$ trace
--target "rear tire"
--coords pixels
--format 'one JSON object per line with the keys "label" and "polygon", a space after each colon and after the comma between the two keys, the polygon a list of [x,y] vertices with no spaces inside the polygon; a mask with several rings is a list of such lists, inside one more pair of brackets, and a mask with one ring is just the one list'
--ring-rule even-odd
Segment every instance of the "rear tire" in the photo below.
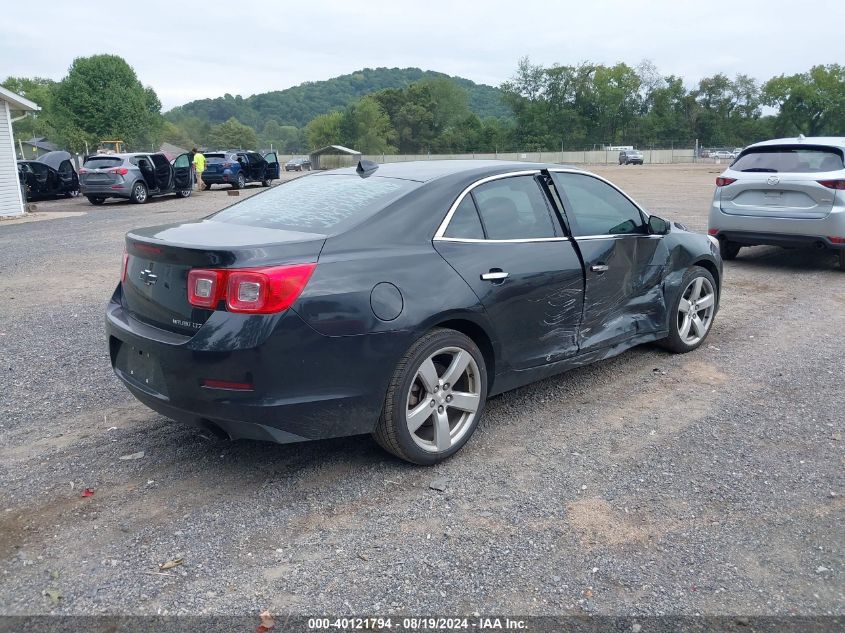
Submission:
{"label": "rear tire", "polygon": [[402,459],[415,464],[430,465],[440,462],[460,450],[473,434],[483,413],[487,394],[487,375],[483,356],[474,342],[462,333],[449,329],[437,328],[425,334],[413,344],[398,363],[389,384],[382,412],[373,433],[374,438],[384,449]]}
{"label": "rear tire", "polygon": [[138,204],[142,204],[146,202],[148,198],[148,191],[146,185],[141,182],[136,182],[133,186],[130,198],[130,202]]}
{"label": "rear tire", "polygon": [[838,251],[838,258],[839,268],[844,271],[845,271],[845,249],[841,249],[839,250]]}
{"label": "rear tire", "polygon": [[733,260],[737,257],[739,252],[742,247],[740,244],[724,239],[720,239],[719,244],[720,248],[720,252],[722,259],[728,261]]}
{"label": "rear tire", "polygon": [[93,196],[87,196],[89,201],[92,205],[98,206],[101,205],[105,202],[105,198],[101,197]]}
{"label": "rear tire", "polygon": [[231,186],[235,189],[244,189],[246,184],[245,176],[241,173],[239,173],[236,182]]}
{"label": "rear tire", "polygon": [[704,341],[712,328],[718,302],[718,289],[712,274],[707,270],[699,266],[692,266],[686,272],[679,285],[677,294],[668,306],[668,325],[669,335],[658,343],[666,349],[674,353],[687,353],[699,347]]}

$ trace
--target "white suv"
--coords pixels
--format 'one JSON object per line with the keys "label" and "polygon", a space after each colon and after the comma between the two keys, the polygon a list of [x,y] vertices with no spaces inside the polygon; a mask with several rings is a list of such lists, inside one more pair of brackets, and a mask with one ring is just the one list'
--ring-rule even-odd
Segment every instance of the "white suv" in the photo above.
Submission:
{"label": "white suv", "polygon": [[758,245],[776,245],[786,247],[812,247],[836,250],[840,267],[845,271],[845,137],[800,137],[771,140],[746,147],[739,156],[716,180],[716,188],[710,210],[708,233],[720,240],[722,259],[734,259],[743,246]]}

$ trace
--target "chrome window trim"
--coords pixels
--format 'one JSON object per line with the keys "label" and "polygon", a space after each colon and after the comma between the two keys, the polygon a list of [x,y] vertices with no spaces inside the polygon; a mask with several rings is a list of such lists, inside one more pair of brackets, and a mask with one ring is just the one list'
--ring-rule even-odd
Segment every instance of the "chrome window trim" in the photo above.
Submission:
{"label": "chrome window trim", "polygon": [[570,237],[562,237],[542,238],[525,238],[503,239],[488,239],[466,238],[458,238],[446,237],[434,238],[435,241],[444,242],[482,243],[489,243],[493,244],[504,243],[523,243],[546,242],[558,242],[569,241]]}
{"label": "chrome window trim", "polygon": [[450,207],[445,217],[435,233],[433,240],[438,241],[482,242],[511,242],[534,241],[555,239],[559,238],[541,238],[525,239],[503,240],[494,240],[463,238],[450,238],[444,237],[445,232],[457,208],[466,196],[475,188],[488,182],[509,177],[531,175],[539,174],[542,170],[536,169],[530,170],[523,170],[498,174],[482,178],[466,187],[459,195],[455,201]]}
{"label": "chrome window trim", "polygon": [[618,234],[604,234],[581,236],[574,237],[573,239],[577,241],[586,241],[604,239],[637,238],[641,239],[646,238],[653,239],[662,237],[662,235],[629,233],[620,233]]}

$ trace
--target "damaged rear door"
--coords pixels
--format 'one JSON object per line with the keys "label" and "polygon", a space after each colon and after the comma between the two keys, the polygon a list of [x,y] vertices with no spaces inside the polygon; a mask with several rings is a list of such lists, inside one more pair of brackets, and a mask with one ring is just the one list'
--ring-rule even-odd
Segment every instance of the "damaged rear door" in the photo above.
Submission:
{"label": "damaged rear door", "polygon": [[638,335],[663,330],[666,326],[666,308],[662,288],[662,280],[667,259],[667,252],[662,236],[649,234],[645,219],[637,206],[623,194],[605,181],[590,175],[572,172],[552,172],[553,180],[561,196],[567,218],[584,262],[585,276],[584,310],[579,333],[579,352],[586,352],[614,345]]}
{"label": "damaged rear door", "polygon": [[557,361],[574,355],[578,349],[576,337],[583,304],[583,270],[573,244],[564,234],[551,212],[548,199],[534,173],[493,177],[481,182],[459,200],[447,226],[439,230],[434,242],[435,248],[470,286],[484,307],[509,365],[514,369],[522,369]]}

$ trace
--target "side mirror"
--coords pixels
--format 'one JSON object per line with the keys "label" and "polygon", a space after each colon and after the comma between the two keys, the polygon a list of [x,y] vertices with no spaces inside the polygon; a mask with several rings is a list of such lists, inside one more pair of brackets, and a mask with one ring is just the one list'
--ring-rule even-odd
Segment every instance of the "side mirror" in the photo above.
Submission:
{"label": "side mirror", "polygon": [[649,217],[648,224],[649,233],[656,235],[665,235],[669,233],[671,229],[670,223],[666,220],[657,216],[653,215]]}

